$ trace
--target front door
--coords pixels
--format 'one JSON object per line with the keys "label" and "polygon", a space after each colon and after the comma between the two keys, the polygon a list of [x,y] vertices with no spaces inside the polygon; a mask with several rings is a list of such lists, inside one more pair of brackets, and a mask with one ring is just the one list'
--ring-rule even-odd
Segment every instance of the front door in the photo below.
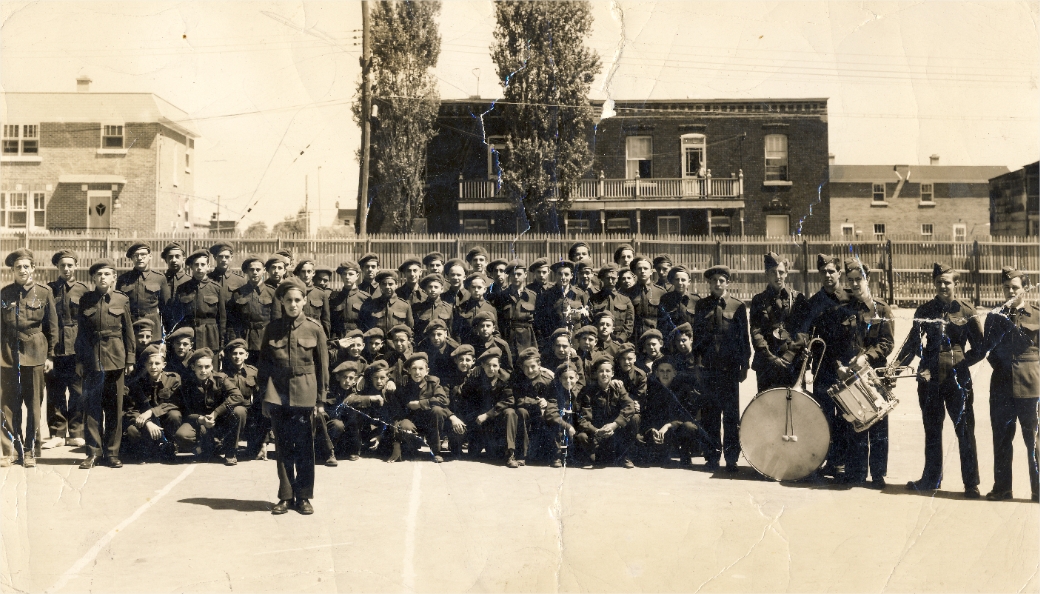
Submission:
{"label": "front door", "polygon": [[112,191],[88,191],[87,196],[87,229],[107,229],[111,227]]}

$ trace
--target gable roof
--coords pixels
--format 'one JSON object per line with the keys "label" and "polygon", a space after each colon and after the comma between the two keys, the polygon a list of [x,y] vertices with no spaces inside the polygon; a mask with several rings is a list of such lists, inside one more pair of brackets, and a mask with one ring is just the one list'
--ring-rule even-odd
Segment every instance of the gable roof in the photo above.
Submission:
{"label": "gable roof", "polygon": [[189,137],[196,138],[200,136],[188,114],[160,97],[150,93],[99,93],[85,92],[55,93],[9,92],[0,94],[0,118],[5,122],[28,123],[54,122],[63,123],[146,123],[157,122]]}
{"label": "gable roof", "polygon": [[934,165],[830,165],[830,182],[836,183],[899,182],[898,170],[902,176],[904,171],[910,172],[905,176],[910,183],[988,183],[989,179],[1009,172],[1007,166],[956,166]]}

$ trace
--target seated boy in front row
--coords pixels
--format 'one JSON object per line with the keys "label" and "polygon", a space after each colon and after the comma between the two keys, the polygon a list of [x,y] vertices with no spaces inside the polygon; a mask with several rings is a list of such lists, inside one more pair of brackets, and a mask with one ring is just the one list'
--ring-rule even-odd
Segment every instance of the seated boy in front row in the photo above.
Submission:
{"label": "seated boy in front row", "polygon": [[164,370],[166,360],[164,350],[154,344],[144,349],[138,361],[144,368],[127,382],[128,403],[124,416],[124,429],[127,440],[124,446],[127,456],[143,460],[147,460],[157,457],[171,461],[177,452],[172,439],[182,423],[182,413],[177,402],[181,385],[180,377],[175,373]]}

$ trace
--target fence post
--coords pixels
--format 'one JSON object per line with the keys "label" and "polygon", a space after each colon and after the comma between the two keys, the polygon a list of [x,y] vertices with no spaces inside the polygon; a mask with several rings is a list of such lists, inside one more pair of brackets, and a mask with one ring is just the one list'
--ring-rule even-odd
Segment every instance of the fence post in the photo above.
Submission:
{"label": "fence post", "polygon": [[886,268],[885,272],[888,286],[888,293],[887,297],[889,305],[895,305],[894,288],[894,264],[893,259],[892,244],[891,240],[887,240],[886,245]]}
{"label": "fence post", "polygon": [[[111,235],[106,235],[106,252],[105,250],[106,257],[111,257],[112,248],[111,243]],[[26,235],[28,242],[28,231]]]}
{"label": "fence post", "polygon": [[974,307],[979,307],[981,300],[981,257],[979,244],[976,239],[973,243],[973,255],[972,262],[973,268],[972,273],[974,285]]}
{"label": "fence post", "polygon": [[809,269],[811,265],[809,260],[809,256],[807,240],[803,239],[802,246],[803,264],[802,269],[803,293],[807,295],[809,294]]}
{"label": "fence post", "polygon": [[721,239],[717,238],[716,237],[715,254],[715,260],[713,265],[722,265]]}
{"label": "fence post", "polygon": [[277,240],[276,247],[276,251],[280,251],[283,249],[281,236],[280,235],[276,238]]}

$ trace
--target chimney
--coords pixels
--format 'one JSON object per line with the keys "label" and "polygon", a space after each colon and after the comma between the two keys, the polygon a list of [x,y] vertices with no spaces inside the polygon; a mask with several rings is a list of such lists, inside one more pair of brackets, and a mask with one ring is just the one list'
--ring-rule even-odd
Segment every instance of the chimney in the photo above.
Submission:
{"label": "chimney", "polygon": [[89,92],[92,80],[88,76],[84,75],[79,77],[76,79],[77,85],[77,92],[84,93]]}
{"label": "chimney", "polygon": [[937,154],[933,154],[929,157],[930,161],[930,165],[935,166],[939,164],[940,156]]}
{"label": "chimney", "polygon": [[828,156],[828,162],[831,166],[835,164],[835,156],[833,153],[829,153]]}

